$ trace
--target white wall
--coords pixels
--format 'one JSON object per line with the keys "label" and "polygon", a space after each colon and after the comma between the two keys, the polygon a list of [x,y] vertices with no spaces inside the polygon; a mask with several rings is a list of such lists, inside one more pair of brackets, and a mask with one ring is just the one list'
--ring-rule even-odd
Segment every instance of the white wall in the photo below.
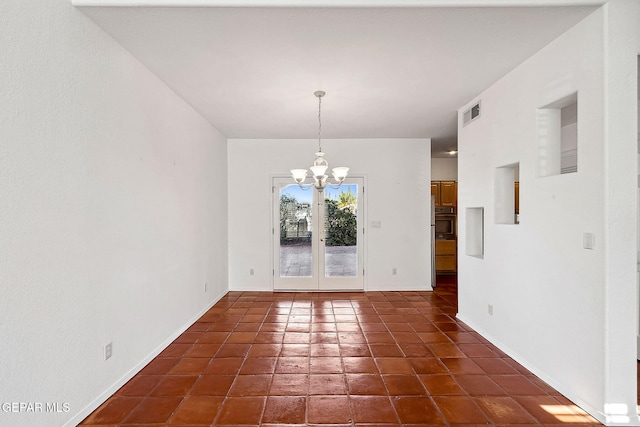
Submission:
{"label": "white wall", "polygon": [[[613,0],[605,6],[605,47],[606,81],[604,168],[605,172],[605,279],[604,288],[605,334],[605,412],[609,421],[624,421],[624,415],[636,413],[637,379],[637,341],[632,337],[637,335],[638,310],[637,235],[638,207],[637,166],[638,102],[638,56],[640,52],[640,2],[633,0]],[[632,425],[640,425],[640,421],[633,415],[631,421]],[[624,413],[621,417],[615,414],[618,410]]]}
{"label": "white wall", "polygon": [[[136,60],[66,0],[4,0],[0,14],[2,102],[0,106],[0,292],[0,402],[55,402],[68,405],[68,411],[57,413],[0,413],[0,426],[48,426],[75,425],[214,302],[227,290],[226,185],[226,140]],[[105,343],[113,342],[113,357],[106,362],[102,356]]]}
{"label": "white wall", "polygon": [[[459,126],[459,210],[460,214],[459,317],[601,421],[613,422],[610,403],[626,404],[626,414],[614,421],[629,425],[639,422],[635,413],[635,373],[635,352],[628,353],[635,336],[627,331],[636,327],[635,317],[628,318],[628,325],[622,328],[611,321],[618,309],[626,310],[637,301],[635,279],[635,216],[628,222],[629,206],[635,206],[635,144],[621,143],[610,136],[607,120],[612,112],[607,104],[605,80],[608,76],[604,32],[615,25],[603,8],[597,11],[546,47],[480,95],[483,110],[481,119],[465,127]],[[537,177],[538,152],[536,110],[576,91],[578,95],[578,173]],[[520,162],[520,225],[494,224],[494,172],[496,168]],[[464,214],[467,207],[485,207],[484,256],[465,256],[466,220]],[[594,250],[583,249],[584,232],[594,233],[596,245]],[[624,343],[612,347],[612,335]],[[614,294],[617,307],[607,302]],[[488,304],[493,304],[493,315],[488,315]],[[639,22],[635,13],[628,23]],[[623,172],[629,162],[634,165]]]}
{"label": "white wall", "polygon": [[436,181],[457,181],[458,177],[458,160],[456,156],[451,158],[431,158],[431,180]]}
{"label": "white wall", "polygon": [[[330,166],[350,166],[350,175],[365,175],[365,213],[367,225],[365,236],[365,290],[393,290],[430,289],[429,197],[430,193],[430,139],[359,139],[355,140],[323,140],[323,149]],[[317,150],[317,140],[252,140],[230,139],[228,148],[229,190],[229,284],[231,290],[272,290],[272,207],[271,182],[273,176],[288,176],[290,169],[311,166]],[[370,228],[371,221],[381,221],[381,228]],[[391,275],[393,267],[397,268],[397,275]],[[254,269],[255,275],[249,275],[250,269]]]}

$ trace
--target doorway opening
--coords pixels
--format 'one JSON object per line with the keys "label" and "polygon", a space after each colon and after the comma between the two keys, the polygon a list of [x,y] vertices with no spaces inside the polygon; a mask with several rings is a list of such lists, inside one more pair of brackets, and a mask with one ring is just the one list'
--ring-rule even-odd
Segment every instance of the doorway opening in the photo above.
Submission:
{"label": "doorway opening", "polygon": [[274,290],[364,290],[363,223],[363,203],[364,187],[363,178],[348,178],[339,188],[327,187],[322,193],[311,187],[301,187],[291,182],[291,178],[274,178],[272,190],[273,194],[274,221],[273,228],[273,260]]}

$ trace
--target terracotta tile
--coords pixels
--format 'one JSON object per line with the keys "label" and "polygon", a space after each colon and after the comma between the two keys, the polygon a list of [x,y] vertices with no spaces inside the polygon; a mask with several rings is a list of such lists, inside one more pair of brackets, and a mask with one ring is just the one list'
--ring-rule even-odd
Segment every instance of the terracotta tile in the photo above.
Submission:
{"label": "terracotta tile", "polygon": [[179,336],[174,342],[175,343],[181,344],[188,343],[195,343],[197,339],[201,336],[201,333],[197,332],[185,332]]}
{"label": "terracotta tile", "polygon": [[342,361],[340,357],[310,357],[309,360],[309,372],[313,374],[322,374],[339,373],[343,372]]}
{"label": "terracotta tile", "polygon": [[236,343],[226,344],[226,343],[221,346],[216,355],[217,358],[221,358],[240,357],[242,358],[246,356],[251,347],[251,344],[240,344]]}
{"label": "terracotta tile", "polygon": [[387,391],[383,380],[380,375],[362,374],[347,374],[346,376],[349,393],[352,395],[387,395]]}
{"label": "terracotta tile", "polygon": [[284,343],[281,349],[280,356],[301,356],[305,357],[309,355],[310,351],[310,344],[306,344]]}
{"label": "terracotta tile", "polygon": [[304,333],[306,338],[311,331],[311,324],[309,323],[290,323],[292,322],[288,323],[285,330],[287,334],[291,332]]}
{"label": "terracotta tile", "polygon": [[229,396],[267,396],[271,383],[272,375],[238,375],[235,379],[228,393]]}
{"label": "terracotta tile", "polygon": [[212,424],[224,400],[224,397],[192,396],[187,396],[177,409],[169,421],[169,424],[203,424],[208,425]]}
{"label": "terracotta tile", "polygon": [[429,344],[429,348],[436,357],[443,358],[466,358],[466,356],[455,344],[449,343],[435,343],[430,345]]}
{"label": "terracotta tile", "polygon": [[310,424],[329,424],[350,423],[352,419],[351,411],[349,403],[349,398],[346,396],[310,396],[308,399],[308,410],[307,419]]}
{"label": "terracotta tile", "polygon": [[435,396],[433,399],[436,405],[445,418],[448,423],[453,424],[469,424],[473,423],[484,424],[488,424],[488,419],[482,410],[477,405],[473,399],[467,396]]}
{"label": "terracotta tile", "polygon": [[446,366],[442,363],[440,359],[431,358],[427,359],[423,358],[412,358],[408,360],[414,372],[418,374],[441,374],[449,372]]}
{"label": "terracotta tile", "polygon": [[478,359],[458,358],[442,358],[441,361],[454,375],[475,374],[481,375],[485,373],[481,368],[481,367],[474,361]]}
{"label": "terracotta tile", "polygon": [[368,343],[371,344],[395,344],[394,337],[390,333],[386,332],[367,332],[365,336]]}
{"label": "terracotta tile", "polygon": [[128,424],[137,423],[162,423],[166,422],[183,399],[181,395],[180,397],[150,397],[144,398],[140,404],[135,407],[123,422]]}
{"label": "terracotta tile", "polygon": [[354,420],[357,423],[398,423],[398,419],[389,399],[387,396],[352,396],[350,401]]}
{"label": "terracotta tile", "polygon": [[117,395],[126,396],[146,396],[160,383],[164,376],[156,375],[139,375],[134,377],[121,388],[117,393]]}
{"label": "terracotta tile", "polygon": [[276,364],[275,371],[278,374],[284,373],[285,374],[304,374],[309,373],[309,357],[279,357]]}
{"label": "terracotta tile", "polygon": [[493,351],[490,347],[484,344],[476,343],[472,344],[458,344],[459,349],[469,357],[475,358],[484,357],[497,357],[497,353]]}
{"label": "terracotta tile", "polygon": [[414,344],[423,342],[421,338],[415,332],[411,331],[412,332],[393,332],[392,334],[395,339],[396,343],[414,343]]}
{"label": "terracotta tile", "polygon": [[266,397],[229,397],[225,400],[215,424],[226,425],[236,425],[240,424],[255,425],[259,425],[265,404]]}
{"label": "terracotta tile", "polygon": [[338,325],[338,330],[341,332],[338,332],[338,337],[340,344],[366,344],[367,340],[363,334],[355,331],[340,331],[340,329],[344,329],[346,327],[343,325]]}
{"label": "terracotta tile", "polygon": [[175,366],[181,359],[177,358],[157,358],[153,360],[142,369],[139,374],[142,375],[162,375],[167,374],[170,370],[174,368]]}
{"label": "terracotta tile", "polygon": [[513,424],[530,423],[535,421],[517,402],[510,397],[502,396],[484,396],[475,398],[475,400],[493,422],[497,424]]}
{"label": "terracotta tile", "polygon": [[452,332],[446,332],[446,334],[454,343],[461,344],[465,343],[470,344],[474,343],[475,344],[479,343],[479,342],[475,335],[469,332],[454,331]]}
{"label": "terracotta tile", "polygon": [[346,388],[345,377],[341,374],[320,374],[318,375],[310,375],[309,379],[310,383],[309,388],[309,395],[329,395],[346,394]]}
{"label": "terracotta tile", "polygon": [[430,395],[434,396],[443,395],[461,395],[466,394],[450,374],[439,374],[437,375],[420,375],[419,377]]}
{"label": "terracotta tile", "polygon": [[574,413],[569,406],[563,404],[558,400],[552,396],[547,395],[545,396],[514,396],[513,399],[518,402],[521,406],[539,422],[545,424],[569,422],[569,423],[578,421],[573,417]]}
{"label": "terracotta tile", "polygon": [[315,357],[336,357],[340,356],[340,348],[338,344],[322,343],[315,344],[311,344],[310,349],[310,356]]}
{"label": "terracotta tile", "polygon": [[199,344],[220,344],[224,343],[229,335],[229,332],[215,332],[217,331],[211,332],[211,331],[201,335],[197,342]]}
{"label": "terracotta tile", "polygon": [[267,398],[266,405],[262,419],[262,423],[301,424],[306,421],[306,397],[271,396]]}
{"label": "terracotta tile", "polygon": [[168,376],[165,376],[155,389],[149,394],[152,396],[184,396],[191,388],[197,379],[197,376],[191,376],[172,375]]}
{"label": "terracotta tile", "polygon": [[403,357],[404,355],[400,348],[395,344],[370,344],[370,351],[374,357]]}
{"label": "terracotta tile", "polygon": [[116,396],[109,399],[83,421],[84,424],[117,424],[124,420],[136,406],[142,402],[143,398],[141,397],[132,397]]}
{"label": "terracotta tile", "polygon": [[339,346],[342,357],[370,357],[371,353],[367,344],[363,344],[340,343]]}
{"label": "terracotta tile", "polygon": [[282,347],[282,344],[253,344],[247,356],[250,358],[257,357],[274,357],[280,355]]}
{"label": "terracotta tile", "polygon": [[283,342],[284,337],[284,333],[280,332],[259,332],[254,339],[254,343],[275,343],[279,344]]}
{"label": "terracotta tile", "polygon": [[244,361],[244,358],[232,357],[225,357],[221,358],[215,357],[217,358],[213,359],[204,371],[204,374],[211,375],[234,375],[238,373]]}
{"label": "terracotta tile", "polygon": [[197,375],[201,374],[206,368],[211,360],[207,358],[182,358],[169,372],[169,374],[174,375],[188,375],[192,374]]}
{"label": "terracotta tile", "polygon": [[383,375],[382,377],[387,388],[389,395],[395,396],[416,395],[425,395],[426,393],[424,388],[421,382],[416,375]]}
{"label": "terracotta tile", "polygon": [[157,357],[182,357],[186,352],[193,345],[190,343],[183,343],[185,344],[177,343],[173,343],[161,352]]}
{"label": "terracotta tile", "polygon": [[488,376],[482,375],[456,375],[455,378],[462,388],[472,396],[493,395],[506,395],[506,392]]}
{"label": "terracotta tile", "polygon": [[193,395],[226,396],[235,378],[233,375],[202,375],[194,385],[189,394]]}
{"label": "terracotta tile", "polygon": [[241,368],[239,373],[243,375],[267,374],[271,374],[274,372],[277,360],[277,357],[266,357],[254,358],[250,357],[245,360]]}
{"label": "terracotta tile", "polygon": [[418,333],[423,342],[430,344],[433,343],[449,343],[451,342],[448,336],[441,332],[437,331],[431,331],[429,332],[422,332]]}
{"label": "terracotta tile", "polygon": [[429,350],[427,345],[423,344],[414,344],[400,343],[399,345],[401,350],[406,357],[434,357],[432,352]]}
{"label": "terracotta tile", "polygon": [[338,344],[339,342],[337,333],[333,332],[311,332],[311,344]]}
{"label": "terracotta tile", "polygon": [[394,323],[386,323],[386,326],[388,330],[395,334],[395,332],[414,332],[413,328],[406,322],[402,321],[404,322]]}
{"label": "terracotta tile", "polygon": [[261,324],[259,331],[262,332],[284,332],[286,328],[286,321],[281,323],[275,322],[265,322]]}
{"label": "terracotta tile", "polygon": [[383,374],[409,374],[414,372],[411,363],[404,358],[396,357],[385,358],[384,357],[380,358],[375,358],[375,361],[378,367],[379,371]]}
{"label": "terracotta tile", "polygon": [[527,379],[524,375],[494,375],[490,377],[503,389],[510,395],[523,395],[528,396],[543,395],[547,395],[547,393]]}
{"label": "terracotta tile", "polygon": [[408,396],[403,396],[399,397],[393,397],[391,400],[402,423],[403,424],[436,425],[445,425],[444,421],[438,412],[438,411],[429,397]]}
{"label": "terracotta tile", "polygon": [[388,330],[385,324],[381,323],[377,322],[379,323],[361,323],[361,329],[366,332],[385,332]]}
{"label": "terracotta tile", "polygon": [[420,335],[423,340],[421,333],[430,332],[436,332],[438,331],[436,327],[430,322],[426,321],[421,321],[423,322],[410,322],[410,324],[414,331],[416,331]]}
{"label": "terracotta tile", "polygon": [[350,373],[366,373],[379,374],[377,367],[374,362],[374,359],[370,357],[343,357],[342,360],[345,372]]}
{"label": "terracotta tile", "polygon": [[244,344],[253,343],[257,333],[253,332],[237,332],[233,331],[228,337],[226,342],[227,344],[232,343],[239,343]]}
{"label": "terracotta tile", "polygon": [[295,374],[281,374],[277,375],[274,375],[270,388],[269,395],[279,395],[300,396],[307,395],[309,388],[309,375]]}
{"label": "terracotta tile", "polygon": [[186,352],[185,357],[191,358],[194,357],[205,357],[210,358],[214,357],[216,353],[220,347],[220,344],[193,344],[190,349]]}
{"label": "terracotta tile", "polygon": [[246,314],[241,318],[240,322],[243,323],[260,323],[263,321],[266,316],[263,314]]}
{"label": "terracotta tile", "polygon": [[485,372],[491,375],[502,374],[518,374],[519,372],[501,358],[476,358],[475,361],[483,370]]}
{"label": "terracotta tile", "polygon": [[312,333],[315,332],[335,332],[337,331],[335,323],[331,322],[322,322],[318,323],[314,322],[313,324],[312,322]]}

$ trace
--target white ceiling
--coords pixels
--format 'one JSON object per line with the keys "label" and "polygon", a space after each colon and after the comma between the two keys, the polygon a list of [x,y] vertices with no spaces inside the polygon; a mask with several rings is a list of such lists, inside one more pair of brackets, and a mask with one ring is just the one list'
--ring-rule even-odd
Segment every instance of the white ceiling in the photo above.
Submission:
{"label": "white ceiling", "polygon": [[547,4],[559,3],[566,6],[528,7],[360,7],[356,8],[254,7],[101,7],[98,0],[91,0],[92,6],[81,9],[199,112],[228,138],[313,138],[317,136],[317,100],[312,93],[319,89],[328,92],[322,103],[323,138],[433,137],[433,156],[441,156],[447,150],[456,146],[457,109],[594,10],[593,0],[578,4],[567,1],[545,0]]}

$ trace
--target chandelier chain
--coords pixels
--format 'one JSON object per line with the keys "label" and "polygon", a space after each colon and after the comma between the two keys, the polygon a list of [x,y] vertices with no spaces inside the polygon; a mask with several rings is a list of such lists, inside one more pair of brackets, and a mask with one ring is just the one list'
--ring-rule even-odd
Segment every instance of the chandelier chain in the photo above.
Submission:
{"label": "chandelier chain", "polygon": [[319,125],[318,130],[318,140],[319,152],[322,152],[321,143],[321,132],[322,128],[321,117],[321,101],[322,97],[320,95],[318,98],[319,103],[318,106],[318,121]]}

